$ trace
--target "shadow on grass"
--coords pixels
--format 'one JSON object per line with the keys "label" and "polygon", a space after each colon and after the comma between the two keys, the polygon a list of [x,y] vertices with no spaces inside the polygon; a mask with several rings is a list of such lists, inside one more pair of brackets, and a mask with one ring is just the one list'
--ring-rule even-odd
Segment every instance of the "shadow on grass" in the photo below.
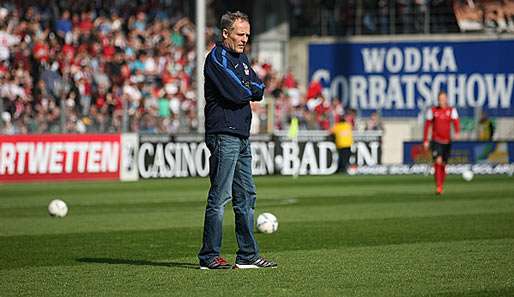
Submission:
{"label": "shadow on grass", "polygon": [[112,264],[136,265],[151,266],[158,266],[179,268],[194,269],[199,269],[198,264],[178,262],[162,261],[164,262],[156,261],[143,260],[131,259],[126,259],[104,258],[79,258],[75,260],[82,263]]}
{"label": "shadow on grass", "polygon": [[510,296],[514,296],[514,287],[507,287],[503,288],[491,288],[480,290],[472,290],[460,292],[444,292],[433,294],[427,295],[425,296],[436,297],[491,297]]}

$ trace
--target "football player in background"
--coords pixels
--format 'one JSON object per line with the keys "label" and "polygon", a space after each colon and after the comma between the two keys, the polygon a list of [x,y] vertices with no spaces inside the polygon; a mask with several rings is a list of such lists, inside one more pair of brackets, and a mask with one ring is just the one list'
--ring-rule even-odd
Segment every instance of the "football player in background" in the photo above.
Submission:
{"label": "football player in background", "polygon": [[[431,148],[434,162],[434,174],[436,186],[436,194],[438,195],[442,194],[444,182],[446,174],[446,166],[451,149],[451,143],[452,139],[451,127],[453,124],[454,130],[454,139],[459,139],[460,134],[459,121],[459,117],[456,108],[452,107],[448,105],[447,95],[445,91],[441,91],[438,95],[438,106],[435,106],[428,110],[424,127],[423,140],[424,148],[426,149]],[[431,140],[429,143],[428,136],[431,125]]]}

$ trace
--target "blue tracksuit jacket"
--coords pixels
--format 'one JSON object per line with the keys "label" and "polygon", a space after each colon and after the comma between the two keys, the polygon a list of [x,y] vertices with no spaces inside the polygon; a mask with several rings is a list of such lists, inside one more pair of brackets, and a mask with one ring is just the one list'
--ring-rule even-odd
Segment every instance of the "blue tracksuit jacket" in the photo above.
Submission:
{"label": "blue tracksuit jacket", "polygon": [[206,134],[214,134],[221,133],[234,135],[240,137],[249,137],[252,114],[251,113],[250,101],[258,101],[262,100],[264,88],[264,84],[258,77],[252,68],[246,55],[232,52],[220,43],[218,43],[207,56],[204,68],[205,83],[204,87],[206,104],[204,112],[205,114],[205,130]]}

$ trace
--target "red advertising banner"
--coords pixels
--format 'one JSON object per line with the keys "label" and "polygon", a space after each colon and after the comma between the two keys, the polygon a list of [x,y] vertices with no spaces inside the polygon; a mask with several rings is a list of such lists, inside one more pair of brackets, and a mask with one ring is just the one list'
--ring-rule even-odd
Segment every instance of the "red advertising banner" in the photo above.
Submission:
{"label": "red advertising banner", "polygon": [[9,181],[37,181],[60,180],[108,179],[118,180],[120,175],[121,153],[121,135],[117,134],[110,135],[102,134],[47,134],[43,135],[0,135],[0,182]]}

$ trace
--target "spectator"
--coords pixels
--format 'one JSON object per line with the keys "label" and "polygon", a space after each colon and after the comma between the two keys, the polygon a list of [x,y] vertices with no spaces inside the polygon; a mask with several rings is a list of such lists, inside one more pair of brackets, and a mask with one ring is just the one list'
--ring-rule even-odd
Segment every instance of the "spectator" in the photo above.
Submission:
{"label": "spectator", "polygon": [[55,30],[58,35],[62,38],[64,38],[65,37],[67,33],[71,32],[73,28],[73,25],[70,19],[70,11],[68,10],[64,10],[62,14],[60,19],[58,19],[55,23]]}
{"label": "spectator", "polygon": [[383,126],[381,121],[379,117],[377,112],[372,112],[369,119],[366,123],[366,125],[365,129],[368,130],[383,130]]}
{"label": "spectator", "polygon": [[315,106],[314,111],[316,115],[316,119],[318,124],[321,129],[325,130],[329,130],[330,128],[330,119],[329,117],[331,109],[330,103],[328,102],[327,101],[323,95],[320,95],[317,100],[318,100],[318,104]]}
{"label": "spectator", "polygon": [[489,118],[486,112],[482,112],[481,115],[478,125],[479,140],[484,141],[492,141],[494,136],[495,128],[494,122]]}
{"label": "spectator", "polygon": [[13,45],[19,44],[20,40],[19,36],[16,36],[7,31],[7,27],[1,23],[0,24],[0,61],[6,61],[9,59],[10,55],[10,47],[15,46]]}

